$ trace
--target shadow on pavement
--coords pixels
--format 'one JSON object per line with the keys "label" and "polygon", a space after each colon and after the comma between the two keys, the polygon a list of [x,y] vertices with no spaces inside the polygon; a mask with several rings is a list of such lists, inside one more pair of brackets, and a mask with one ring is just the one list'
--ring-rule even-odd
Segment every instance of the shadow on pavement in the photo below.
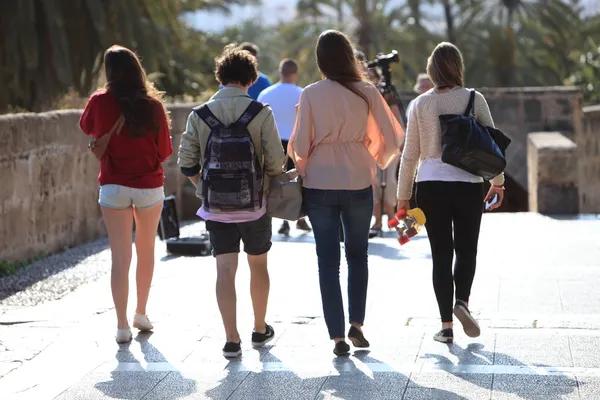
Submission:
{"label": "shadow on pavement", "polygon": [[[170,372],[156,382],[149,382],[144,379],[137,379],[131,376],[131,372],[121,372],[116,370],[111,372],[112,381],[99,382],[94,385],[97,390],[103,393],[106,397],[117,399],[130,399],[133,393],[142,391],[146,392],[139,398],[166,399],[176,399],[186,397],[196,392],[196,380],[184,378],[179,372]],[[146,333],[139,333],[134,340],[139,343],[146,363],[169,363],[165,356],[147,340],[152,336],[152,332]],[[129,344],[120,345],[115,357],[119,363],[123,363],[140,364],[140,363],[131,352]],[[142,374],[149,375],[150,371],[146,371]]]}
{"label": "shadow on pavement", "polygon": [[[446,390],[417,385],[412,383],[408,389],[409,377],[401,372],[395,371],[388,365],[370,356],[368,351],[356,351],[353,357],[335,357],[332,361],[332,373],[320,376],[300,371],[295,372],[292,367],[290,371],[256,372],[248,372],[242,373],[238,368],[243,364],[238,361],[230,363],[228,367],[228,375],[220,381],[219,386],[209,390],[204,394],[207,398],[215,400],[228,398],[272,400],[281,399],[308,400],[330,398],[349,400],[377,400],[385,398],[401,399],[406,396],[406,392],[415,392],[416,398],[466,400],[466,398]],[[261,361],[263,366],[267,363],[282,363],[273,353],[261,354]],[[378,364],[388,368],[388,372],[378,372],[365,369],[362,363]]]}
{"label": "shadow on pavement", "polygon": [[[517,395],[522,399],[533,400],[544,398],[560,399],[578,390],[578,384],[576,380],[564,375],[539,375],[532,371],[528,375],[527,370],[530,366],[506,354],[483,350],[484,345],[479,343],[471,343],[464,348],[456,344],[448,345],[450,353],[458,358],[458,364],[472,364],[474,357],[486,362],[481,365],[500,365],[495,363],[500,357],[503,361],[502,365],[521,367],[521,374],[495,374],[492,388],[494,392],[502,392]],[[424,358],[437,359],[439,364],[454,364],[446,357],[441,355],[427,353]],[[475,384],[481,383],[479,379],[470,379],[478,374],[465,374],[449,372],[457,377]],[[540,391],[551,387],[551,391],[545,392]],[[545,365],[535,365],[539,367],[548,367]]]}
{"label": "shadow on pavement", "polygon": [[354,353],[355,357],[363,363],[378,364],[389,371],[381,372],[362,368],[361,363],[357,364],[350,358],[339,357],[333,360],[333,366],[337,374],[328,377],[317,399],[321,399],[325,393],[345,400],[377,400],[385,398],[409,398],[467,400],[466,398],[449,391],[418,385],[410,381],[409,376],[393,370],[391,366],[371,356],[369,351],[359,350]]}

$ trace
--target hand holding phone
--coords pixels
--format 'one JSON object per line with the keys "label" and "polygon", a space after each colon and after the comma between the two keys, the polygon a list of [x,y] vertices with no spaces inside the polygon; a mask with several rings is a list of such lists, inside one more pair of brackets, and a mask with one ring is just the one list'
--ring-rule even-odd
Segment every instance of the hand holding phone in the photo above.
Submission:
{"label": "hand holding phone", "polygon": [[496,194],[494,197],[485,203],[485,208],[487,212],[488,209],[489,211],[491,207],[498,202],[499,198],[500,197]]}

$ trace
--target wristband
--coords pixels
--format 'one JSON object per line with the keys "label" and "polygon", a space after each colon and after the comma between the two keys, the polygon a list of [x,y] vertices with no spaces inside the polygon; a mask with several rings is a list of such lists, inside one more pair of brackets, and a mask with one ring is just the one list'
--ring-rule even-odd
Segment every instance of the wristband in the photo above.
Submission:
{"label": "wristband", "polygon": [[505,187],[503,186],[499,186],[491,185],[494,189],[504,191],[505,189]]}

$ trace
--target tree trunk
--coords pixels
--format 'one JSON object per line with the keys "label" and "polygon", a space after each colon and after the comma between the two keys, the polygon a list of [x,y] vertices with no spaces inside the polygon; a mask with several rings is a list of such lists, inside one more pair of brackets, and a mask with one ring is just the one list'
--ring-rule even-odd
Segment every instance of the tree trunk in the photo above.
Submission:
{"label": "tree trunk", "polygon": [[454,24],[454,17],[452,13],[452,9],[451,5],[450,0],[442,0],[444,9],[445,16],[447,27],[447,40],[451,43],[456,44],[456,36]]}
{"label": "tree trunk", "polygon": [[367,4],[367,0],[358,0],[356,3],[356,10],[355,8],[356,15],[359,25],[357,29],[358,43],[361,50],[369,57],[370,52],[372,45],[372,27],[370,15]]}

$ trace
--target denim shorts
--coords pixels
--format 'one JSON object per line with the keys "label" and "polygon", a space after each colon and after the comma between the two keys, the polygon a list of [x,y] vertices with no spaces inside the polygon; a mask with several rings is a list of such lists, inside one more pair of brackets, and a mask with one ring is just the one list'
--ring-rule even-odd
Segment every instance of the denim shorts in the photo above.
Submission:
{"label": "denim shorts", "polygon": [[110,184],[100,186],[99,197],[99,204],[104,207],[116,209],[125,209],[134,206],[139,209],[148,208],[157,204],[164,200],[164,187],[145,189],[132,188],[120,185]]}

